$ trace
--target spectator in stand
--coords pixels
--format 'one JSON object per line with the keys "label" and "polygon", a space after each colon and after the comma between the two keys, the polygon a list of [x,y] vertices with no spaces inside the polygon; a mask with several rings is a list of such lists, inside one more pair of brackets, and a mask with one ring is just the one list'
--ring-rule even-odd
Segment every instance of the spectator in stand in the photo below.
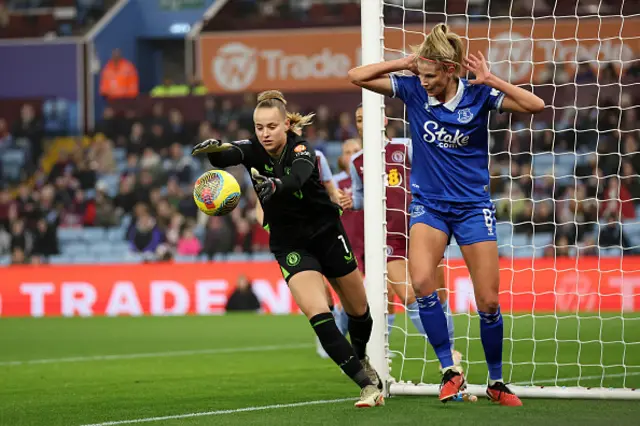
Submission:
{"label": "spectator in stand", "polygon": [[43,151],[42,141],[44,133],[42,122],[36,115],[33,106],[26,104],[21,107],[20,118],[14,124],[11,133],[13,137],[15,144],[23,148],[28,153],[27,158],[29,165],[36,166]]}
{"label": "spectator in stand", "polygon": [[167,184],[167,190],[166,194],[168,202],[173,208],[177,210],[179,208],[181,201],[184,197],[183,192],[179,184],[177,179],[174,177],[169,177]]}
{"label": "spectator in stand", "polygon": [[352,121],[352,113],[344,112],[340,114],[339,120],[339,124],[338,128],[335,133],[335,140],[342,141],[353,138],[358,137],[358,133],[356,128]]}
{"label": "spectator in stand", "polygon": [[198,133],[194,141],[195,143],[199,143],[207,139],[216,138],[216,134],[215,134],[211,125],[208,121],[204,121],[200,123],[198,129]]}
{"label": "spectator in stand", "polygon": [[631,163],[636,174],[640,173],[640,131],[636,131],[632,133],[627,133],[624,137],[624,156],[625,160]]}
{"label": "spectator in stand", "polygon": [[236,288],[229,298],[226,305],[226,311],[229,312],[250,312],[248,311],[256,312],[261,309],[261,304],[254,292],[253,292],[251,284],[246,276],[242,275],[237,279]]}
{"label": "spectator in stand", "polygon": [[32,192],[27,183],[23,183],[19,188],[16,200],[18,217],[26,221],[29,227],[33,226],[39,218],[40,213],[38,204],[35,199],[36,192]]}
{"label": "spectator in stand", "polygon": [[32,237],[29,231],[25,229],[25,223],[23,219],[15,219],[11,224],[11,236],[10,248],[13,253],[16,249],[21,250],[26,257],[30,253],[33,245]]}
{"label": "spectator in stand", "polygon": [[219,110],[217,102],[215,98],[211,96],[206,96],[204,103],[204,113],[205,119],[212,127],[217,128],[219,127]]}
{"label": "spectator in stand", "polygon": [[140,122],[136,122],[132,125],[126,148],[128,154],[135,154],[140,155],[144,149],[148,144],[147,138],[143,124]]}
{"label": "spectator in stand", "polygon": [[114,109],[110,107],[106,107],[103,112],[103,116],[101,121],[96,124],[96,133],[105,135],[108,140],[116,141],[118,136],[124,131],[124,124],[122,120],[117,118]]}
{"label": "spectator in stand", "polygon": [[71,204],[65,207],[65,210],[62,219],[61,225],[66,227],[87,226],[93,226],[94,224],[96,211],[95,208],[95,204],[94,200],[88,199],[85,194],[81,189],[75,190],[75,195]]}
{"label": "spectator in stand", "polygon": [[126,176],[131,176],[129,175],[135,176],[139,173],[140,169],[139,165],[140,159],[138,155],[133,153],[127,155],[126,163],[123,170],[123,175]]}
{"label": "spectator in stand", "polygon": [[187,227],[183,230],[182,235],[177,244],[177,253],[181,255],[190,255],[195,256],[200,254],[201,248],[201,244],[199,240],[195,235],[192,227]]}
{"label": "spectator in stand", "polygon": [[177,143],[183,144],[188,143],[188,137],[187,130],[182,113],[177,109],[174,108],[169,111],[169,117],[167,137],[171,143]]}
{"label": "spectator in stand", "polygon": [[600,204],[600,217],[608,218],[612,216],[619,221],[635,219],[635,207],[629,191],[624,185],[620,185],[619,177],[611,177],[607,182],[602,201]]}
{"label": "spectator in stand", "polygon": [[146,170],[142,170],[142,172],[140,173],[136,182],[134,191],[137,200],[143,202],[148,203],[150,200],[150,195],[151,191],[155,186],[154,180],[152,174]]}
{"label": "spectator in stand", "polygon": [[94,189],[96,184],[97,178],[96,171],[89,167],[88,161],[84,158],[82,152],[76,152],[75,169],[73,175],[74,179],[77,180],[79,187],[84,190]]}
{"label": "spectator in stand", "polygon": [[90,163],[89,167],[97,172],[101,174],[107,174],[115,172],[116,168],[113,152],[113,145],[112,141],[106,138],[104,134],[98,133],[95,137],[93,142],[90,146],[88,150],[87,156]]}
{"label": "spectator in stand", "polygon": [[111,227],[117,225],[118,219],[114,203],[106,193],[107,187],[103,182],[99,182],[96,186],[95,205],[95,220],[94,225],[101,227]]}
{"label": "spectator in stand", "polygon": [[100,94],[104,97],[111,100],[137,97],[139,93],[139,87],[138,74],[134,65],[126,59],[122,58],[121,53],[119,49],[113,49],[111,58],[106,64],[101,72],[100,89]]}
{"label": "spectator in stand", "polygon": [[161,172],[161,157],[155,150],[150,147],[144,149],[142,156],[139,161],[139,165],[142,170],[150,172],[154,178],[154,180],[157,180],[158,176]]}
{"label": "spectator in stand", "polygon": [[170,247],[175,249],[177,246],[181,236],[181,231],[185,222],[184,218],[181,214],[177,213],[173,213],[171,217],[170,221],[165,233],[166,241]]}
{"label": "spectator in stand", "polygon": [[238,112],[234,109],[233,105],[229,99],[223,99],[221,109],[219,112],[218,119],[217,128],[224,129],[228,127],[229,123],[233,120],[237,120],[239,116]]}
{"label": "spectator in stand", "polygon": [[11,260],[11,264],[14,265],[24,265],[29,263],[26,254],[24,250],[18,247],[17,247],[12,250]]}
{"label": "spectator in stand", "polygon": [[128,238],[132,251],[142,253],[155,253],[156,251],[163,241],[164,237],[154,218],[149,213],[147,209],[142,209],[134,225],[128,233]]}
{"label": "spectator in stand", "polygon": [[239,108],[238,121],[238,127],[245,129],[252,129],[254,125],[253,120],[253,114],[257,97],[254,93],[245,93],[243,100],[243,105]]}
{"label": "spectator in stand", "polygon": [[185,156],[181,145],[177,143],[172,144],[169,153],[169,158],[165,159],[163,166],[166,174],[171,177],[175,177],[180,184],[190,184],[192,180],[192,162],[191,157]]}
{"label": "spectator in stand", "polygon": [[151,147],[163,157],[167,155],[168,148],[170,141],[165,133],[165,126],[158,123],[154,123],[151,127],[151,131],[148,138],[148,146]]}
{"label": "spectator in stand", "polygon": [[230,141],[239,140],[239,131],[240,129],[238,120],[233,119],[229,122],[226,129],[224,133],[224,137],[228,140]]}
{"label": "spectator in stand", "polygon": [[12,209],[17,212],[17,206],[16,201],[12,199],[10,194],[7,188],[0,187],[0,229],[9,230],[9,221],[11,214]]}
{"label": "spectator in stand", "polygon": [[209,218],[205,235],[205,239],[203,249],[203,251],[211,260],[214,255],[219,253],[222,254],[231,253],[234,249],[236,241],[235,232],[235,227],[229,215],[222,217],[215,216]]}
{"label": "spectator in stand", "polygon": [[152,107],[150,116],[146,118],[145,123],[148,129],[150,129],[155,125],[162,126],[163,130],[167,128],[169,123],[167,119],[164,114],[164,104],[161,102],[155,102]]}
{"label": "spectator in stand", "polygon": [[42,264],[43,259],[47,259],[51,256],[59,253],[57,233],[55,225],[51,225],[44,219],[40,219],[37,224],[34,237],[32,256],[36,256],[41,257],[40,262]]}
{"label": "spectator in stand", "polygon": [[165,234],[171,223],[172,217],[175,211],[166,199],[159,192],[158,197],[159,197],[157,203],[155,207],[155,214],[158,225],[165,233]]}
{"label": "spectator in stand", "polygon": [[621,174],[622,186],[628,189],[631,199],[636,206],[640,205],[640,179],[638,175],[638,172],[634,170],[632,163],[626,160],[622,160],[622,170]]}
{"label": "spectator in stand", "polygon": [[10,251],[11,243],[11,235],[4,227],[0,227],[0,255],[3,255],[10,254],[11,250]]}

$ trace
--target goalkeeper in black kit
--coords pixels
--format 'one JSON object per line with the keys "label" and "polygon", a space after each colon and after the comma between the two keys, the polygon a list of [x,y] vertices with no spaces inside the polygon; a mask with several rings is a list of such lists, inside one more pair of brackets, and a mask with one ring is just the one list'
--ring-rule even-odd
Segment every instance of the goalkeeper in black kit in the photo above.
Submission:
{"label": "goalkeeper in black kit", "polygon": [[[222,168],[242,163],[250,171],[253,184],[264,212],[264,225],[270,232],[270,248],[280,266],[283,275],[297,304],[308,319],[329,357],[361,388],[360,399],[355,403],[355,407],[371,407],[384,405],[381,380],[370,364],[365,350],[371,334],[372,322],[361,273],[340,219],[340,207],[332,202],[321,181],[315,151],[303,138],[297,135],[304,126],[309,124],[313,115],[304,116],[287,112],[285,99],[279,91],[269,91],[259,94],[254,114],[255,136],[249,140],[226,143],[211,139],[195,145],[192,155],[207,153],[212,166]],[[327,278],[337,293],[348,316],[348,327],[351,343],[338,330],[328,304],[323,276]]]}

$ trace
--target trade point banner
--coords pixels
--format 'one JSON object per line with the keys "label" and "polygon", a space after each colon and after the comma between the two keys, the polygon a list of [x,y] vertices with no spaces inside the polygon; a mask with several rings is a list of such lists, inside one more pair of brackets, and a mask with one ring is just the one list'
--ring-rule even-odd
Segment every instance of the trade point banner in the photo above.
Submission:
{"label": "trade point banner", "polygon": [[[264,312],[271,314],[300,313],[275,262],[263,263],[225,263],[71,266],[14,266],[3,268],[0,283],[0,317],[16,317],[75,316],[206,315],[221,314],[239,276],[246,274],[252,282],[254,291],[261,302]],[[630,257],[623,260],[590,258],[574,259],[501,259],[501,304],[503,312],[547,313],[606,312],[629,313],[640,310],[640,257]],[[475,312],[473,288],[468,272],[461,260],[449,261],[447,277],[452,309],[456,312]]]}
{"label": "trade point banner", "polygon": [[[346,79],[348,70],[360,64],[361,35],[359,27],[342,28],[212,33],[202,33],[199,39],[199,64],[203,81],[212,93],[258,92],[269,89],[278,89],[284,91],[307,91],[358,90]],[[453,26],[452,29],[464,38],[470,52],[482,51],[490,62],[494,73],[515,83],[529,82],[550,62],[564,63],[569,68],[574,70],[574,61],[591,61],[594,66],[597,60],[605,62],[612,61],[618,67],[620,61],[629,61],[640,56],[640,39],[637,35],[640,18],[631,18],[607,17],[602,19],[524,20],[471,24],[467,26]],[[387,60],[409,51],[409,45],[420,44],[423,39],[424,28],[420,26],[407,26],[404,31],[398,27],[386,27],[384,33],[384,43]]]}

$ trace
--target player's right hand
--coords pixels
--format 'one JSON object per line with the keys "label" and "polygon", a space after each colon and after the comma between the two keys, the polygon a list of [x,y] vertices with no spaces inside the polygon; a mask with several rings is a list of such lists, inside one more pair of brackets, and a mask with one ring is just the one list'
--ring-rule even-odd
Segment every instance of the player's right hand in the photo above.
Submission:
{"label": "player's right hand", "polygon": [[418,58],[416,54],[412,54],[410,55],[409,55],[404,58],[405,68],[406,69],[410,71],[415,75],[419,75],[419,72],[417,68],[417,58]]}
{"label": "player's right hand", "polygon": [[338,190],[338,194],[339,198],[338,201],[340,206],[343,210],[350,209],[353,207],[353,200],[351,195],[349,192],[341,191],[343,190]]}
{"label": "player's right hand", "polygon": [[231,144],[214,139],[208,139],[198,144],[193,147],[191,155],[193,156],[204,153],[208,154],[223,151],[231,147]]}

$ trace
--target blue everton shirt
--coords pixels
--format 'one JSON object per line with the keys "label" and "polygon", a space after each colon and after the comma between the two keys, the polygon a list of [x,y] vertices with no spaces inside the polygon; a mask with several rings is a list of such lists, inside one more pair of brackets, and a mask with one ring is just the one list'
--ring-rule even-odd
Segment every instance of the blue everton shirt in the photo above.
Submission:
{"label": "blue everton shirt", "polygon": [[488,115],[490,110],[500,110],[504,94],[485,85],[470,85],[466,79],[459,79],[457,94],[452,99],[443,104],[435,98],[428,96],[417,76],[403,76],[390,74],[394,98],[397,97],[405,103],[412,136],[412,144],[413,152],[411,176],[411,188],[413,196],[422,201],[437,200],[452,202],[478,202],[490,200],[488,161]]}

